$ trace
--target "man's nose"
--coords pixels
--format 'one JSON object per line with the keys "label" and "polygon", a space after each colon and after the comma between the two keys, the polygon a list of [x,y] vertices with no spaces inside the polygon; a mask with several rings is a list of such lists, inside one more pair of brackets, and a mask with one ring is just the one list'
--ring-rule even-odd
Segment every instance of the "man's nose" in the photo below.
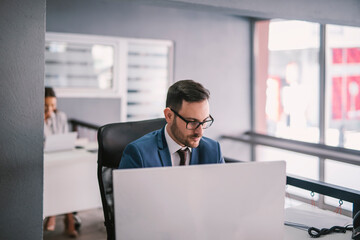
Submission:
{"label": "man's nose", "polygon": [[203,131],[203,125],[200,125],[199,127],[195,129],[195,133],[199,135],[202,135]]}

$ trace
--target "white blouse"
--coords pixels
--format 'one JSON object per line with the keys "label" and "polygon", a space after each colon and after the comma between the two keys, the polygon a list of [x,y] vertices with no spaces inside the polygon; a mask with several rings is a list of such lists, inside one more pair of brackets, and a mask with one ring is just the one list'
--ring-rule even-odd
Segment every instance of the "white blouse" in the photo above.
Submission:
{"label": "white blouse", "polygon": [[56,111],[56,114],[55,112],[51,114],[50,118],[46,119],[44,123],[44,138],[46,138],[46,136],[57,134],[65,133],[68,132],[68,125],[67,118],[66,114],[60,111]]}

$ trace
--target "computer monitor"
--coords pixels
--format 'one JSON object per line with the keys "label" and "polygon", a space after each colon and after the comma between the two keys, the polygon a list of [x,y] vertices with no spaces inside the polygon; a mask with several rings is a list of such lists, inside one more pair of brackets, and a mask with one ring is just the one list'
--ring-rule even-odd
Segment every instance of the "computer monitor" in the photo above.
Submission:
{"label": "computer monitor", "polygon": [[260,162],[220,164],[157,168],[114,170],[113,177],[116,239],[190,239],[194,240],[243,239],[247,240],[256,239],[283,239],[284,225],[284,207],[286,176],[284,160],[274,162]]}
{"label": "computer monitor", "polygon": [[77,132],[69,132],[67,133],[50,135],[46,137],[44,145],[44,152],[48,153],[51,152],[62,151],[71,150],[75,148],[75,144],[77,136]]}

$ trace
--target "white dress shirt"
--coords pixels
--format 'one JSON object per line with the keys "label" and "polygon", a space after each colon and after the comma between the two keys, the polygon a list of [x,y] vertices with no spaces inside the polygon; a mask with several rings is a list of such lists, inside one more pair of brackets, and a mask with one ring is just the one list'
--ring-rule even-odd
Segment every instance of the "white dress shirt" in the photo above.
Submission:
{"label": "white dress shirt", "polygon": [[67,117],[65,113],[60,111],[55,112],[57,113],[53,112],[50,117],[51,118],[46,119],[44,123],[44,138],[45,138],[50,135],[65,133],[69,131],[68,128],[68,124]]}
{"label": "white dress shirt", "polygon": [[170,136],[167,131],[167,124],[165,127],[165,138],[167,143],[171,158],[172,166],[179,166],[180,164],[180,157],[178,153],[176,152],[180,149],[184,149],[187,148],[190,150],[186,152],[186,160],[185,165],[189,165],[191,154],[192,148],[184,146],[182,146],[175,142]]}

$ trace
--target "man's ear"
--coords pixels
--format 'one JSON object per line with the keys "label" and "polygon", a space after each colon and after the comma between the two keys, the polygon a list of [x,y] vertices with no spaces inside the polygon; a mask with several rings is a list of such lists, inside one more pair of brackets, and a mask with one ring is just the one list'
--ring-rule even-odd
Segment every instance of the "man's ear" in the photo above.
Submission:
{"label": "man's ear", "polygon": [[169,107],[168,107],[164,109],[164,115],[167,122],[167,123],[171,123],[173,121],[174,115],[174,114]]}

